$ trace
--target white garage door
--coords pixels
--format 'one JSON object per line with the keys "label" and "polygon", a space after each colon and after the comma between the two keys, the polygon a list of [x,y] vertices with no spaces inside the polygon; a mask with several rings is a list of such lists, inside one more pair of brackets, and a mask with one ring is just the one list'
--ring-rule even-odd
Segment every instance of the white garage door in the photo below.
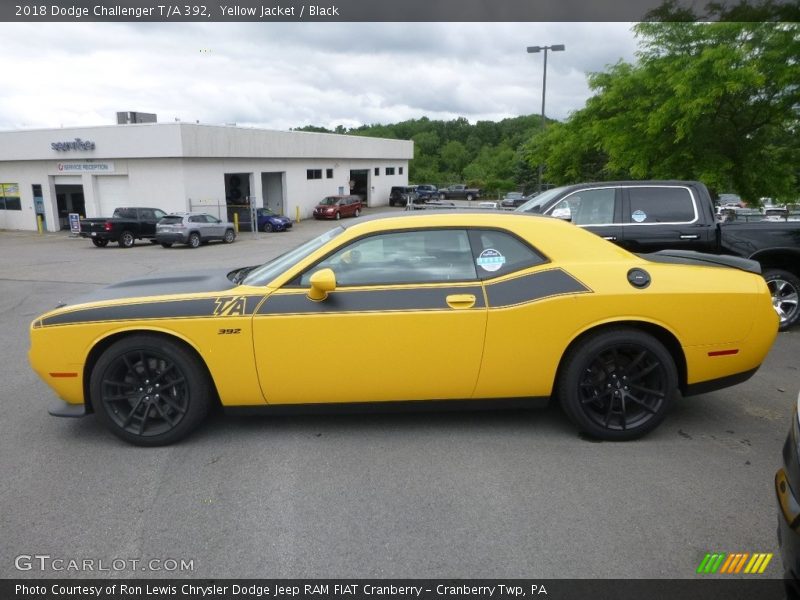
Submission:
{"label": "white garage door", "polygon": [[100,216],[111,216],[115,208],[127,206],[130,206],[128,176],[99,176],[97,179],[97,190],[99,197]]}

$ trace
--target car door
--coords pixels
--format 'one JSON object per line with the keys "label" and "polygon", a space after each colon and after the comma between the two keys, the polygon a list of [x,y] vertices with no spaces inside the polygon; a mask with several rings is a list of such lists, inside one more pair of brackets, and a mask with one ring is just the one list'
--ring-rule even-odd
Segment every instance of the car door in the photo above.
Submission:
{"label": "car door", "polygon": [[657,184],[637,186],[630,186],[623,188],[623,226],[624,232],[621,245],[632,252],[644,253],[667,249],[686,249],[713,252],[715,247],[715,227],[705,223],[700,212],[698,201],[690,187],[681,185]]}
{"label": "car door", "polygon": [[545,214],[570,221],[574,224],[584,228],[610,241],[617,243],[622,240],[621,212],[621,195],[618,188],[613,186],[598,187],[574,190],[546,210]]}
{"label": "car door", "polygon": [[[254,344],[259,377],[266,401],[275,404],[287,404],[471,398],[478,375],[486,325],[486,309],[465,229],[428,229],[375,234],[351,241],[269,296],[254,315]],[[326,268],[333,269],[337,280],[336,289],[320,302],[308,299],[310,275]]]}
{"label": "car door", "polygon": [[208,224],[207,227],[208,227],[209,237],[213,237],[215,239],[222,239],[224,235],[225,229],[225,224],[219,219],[211,215],[205,214],[205,218]]}
{"label": "car door", "polygon": [[157,221],[154,209],[143,208],[138,210],[139,226],[140,235],[145,236],[155,236],[155,228]]}

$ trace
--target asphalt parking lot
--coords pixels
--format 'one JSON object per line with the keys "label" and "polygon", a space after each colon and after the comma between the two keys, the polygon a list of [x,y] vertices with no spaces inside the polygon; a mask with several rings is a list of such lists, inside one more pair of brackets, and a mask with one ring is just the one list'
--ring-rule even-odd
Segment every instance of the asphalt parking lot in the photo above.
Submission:
{"label": "asphalt parking lot", "polygon": [[[5,367],[0,443],[3,484],[0,488],[0,577],[64,576],[54,570],[17,571],[16,556],[42,554],[67,560],[164,559],[192,561],[192,571],[142,573],[126,567],[110,575],[264,578],[428,578],[691,578],[706,552],[778,552],[773,480],[800,385],[800,330],[781,334],[760,372],[738,387],[677,401],[663,425],[641,441],[623,443],[595,443],[581,438],[556,406],[544,410],[378,415],[215,417],[184,442],[167,448],[145,449],[127,445],[103,430],[94,418],[68,420],[49,417],[45,411],[54,396],[27,364],[29,321],[62,300],[120,279],[186,269],[257,264],[333,226],[306,220],[285,234],[242,234],[234,245],[167,249],[141,242],[127,251],[114,245],[101,249],[66,234],[0,233],[0,339]],[[776,555],[764,576],[781,577],[780,559]],[[710,311],[711,318],[736,318],[721,307]],[[108,573],[70,572],[70,576],[104,576]],[[396,367],[413,370],[413,361]]]}

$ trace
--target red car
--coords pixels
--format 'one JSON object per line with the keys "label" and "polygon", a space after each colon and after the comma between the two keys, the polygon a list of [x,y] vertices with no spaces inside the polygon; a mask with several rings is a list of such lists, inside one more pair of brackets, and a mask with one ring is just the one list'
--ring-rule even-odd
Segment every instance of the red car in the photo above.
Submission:
{"label": "red car", "polygon": [[358,217],[361,212],[363,205],[361,198],[355,195],[336,195],[326,197],[314,208],[313,215],[315,219],[338,219],[349,216]]}

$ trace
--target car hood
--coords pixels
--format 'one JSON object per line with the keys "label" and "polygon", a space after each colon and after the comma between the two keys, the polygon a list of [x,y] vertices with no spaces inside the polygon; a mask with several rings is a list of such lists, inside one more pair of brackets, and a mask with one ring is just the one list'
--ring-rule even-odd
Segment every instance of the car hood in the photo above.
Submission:
{"label": "car hood", "polygon": [[137,298],[175,294],[187,294],[219,291],[224,292],[236,287],[235,283],[228,278],[231,269],[202,271],[128,280],[104,287],[87,294],[63,303],[59,303],[59,307],[101,301],[116,300],[128,298]]}

